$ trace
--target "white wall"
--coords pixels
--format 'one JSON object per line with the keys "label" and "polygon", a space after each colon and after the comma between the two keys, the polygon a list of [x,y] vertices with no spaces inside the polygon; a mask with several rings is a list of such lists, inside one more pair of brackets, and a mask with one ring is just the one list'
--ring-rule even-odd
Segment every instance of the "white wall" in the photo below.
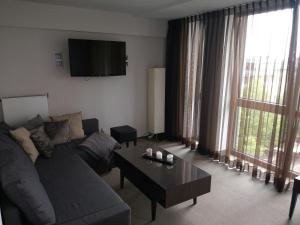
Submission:
{"label": "white wall", "polygon": [[[47,93],[50,93],[49,102],[49,108],[50,114],[57,114],[71,112],[82,111],[85,118],[96,117],[100,119],[101,127],[108,131],[109,127],[126,124],[136,127],[141,135],[146,131],[147,121],[147,69],[151,67],[158,67],[163,65],[164,59],[164,39],[160,38],[105,34],[31,29],[9,28],[0,28],[0,96],[14,96]],[[83,78],[71,78],[69,73],[68,51],[67,38],[79,38],[126,41],[128,60],[127,75],[118,77],[107,77],[93,78],[86,80]],[[62,52],[65,60],[63,69],[55,66],[54,52]]]}
{"label": "white wall", "polygon": [[[0,6],[0,97],[49,93],[49,108],[50,114],[57,114],[82,111],[85,118],[97,117],[100,121],[100,127],[108,131],[110,127],[127,124],[138,129],[138,135],[144,134],[147,130],[147,68],[164,66],[165,38],[166,23],[161,21],[142,19],[123,14],[119,14],[67,7],[46,5],[23,2],[8,1],[2,0]],[[127,45],[127,52],[129,64],[126,76],[92,78],[88,80],[81,78],[70,78],[67,39],[69,38],[126,41]],[[62,52],[64,57],[64,68],[55,67],[54,54],[57,52]],[[2,116],[0,112],[0,121]]]}
{"label": "white wall", "polygon": [[121,34],[136,35],[143,36],[164,37],[166,36],[167,24],[167,20],[159,20],[142,18],[120,13],[116,13],[103,11],[53,5],[23,1],[7,0],[0,0],[0,26],[36,28],[65,30],[95,32]]}
{"label": "white wall", "polygon": [[[69,112],[83,111],[85,118],[98,117],[101,121],[101,126],[107,130],[109,127],[122,124],[128,124],[138,128],[139,134],[143,134],[146,130],[147,106],[146,97],[147,81],[146,76],[148,68],[155,66],[162,66],[164,59],[164,39],[157,38],[102,34],[75,32],[23,29],[15,28],[0,28],[0,96],[13,96],[46,93],[50,93],[49,104],[49,109],[51,114],[57,114]],[[127,76],[93,78],[86,80],[83,78],[71,78],[69,74],[69,69],[67,41],[68,38],[82,38],[108,40],[118,40],[127,42],[127,52],[129,59],[129,65],[127,68]],[[65,60],[65,66],[61,68],[55,66],[54,57],[54,52],[63,52]]]}

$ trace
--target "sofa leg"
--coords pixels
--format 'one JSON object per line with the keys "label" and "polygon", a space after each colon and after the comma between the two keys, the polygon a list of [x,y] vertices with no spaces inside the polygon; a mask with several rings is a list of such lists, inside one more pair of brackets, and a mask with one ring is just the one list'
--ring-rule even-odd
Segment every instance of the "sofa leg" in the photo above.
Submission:
{"label": "sofa leg", "polygon": [[124,175],[121,169],[120,174],[120,188],[123,189],[124,187]]}
{"label": "sofa leg", "polygon": [[151,200],[151,218],[153,222],[156,218],[156,211],[157,203],[153,200]]}
{"label": "sofa leg", "polygon": [[193,205],[196,205],[197,203],[197,197],[195,198],[193,198]]}

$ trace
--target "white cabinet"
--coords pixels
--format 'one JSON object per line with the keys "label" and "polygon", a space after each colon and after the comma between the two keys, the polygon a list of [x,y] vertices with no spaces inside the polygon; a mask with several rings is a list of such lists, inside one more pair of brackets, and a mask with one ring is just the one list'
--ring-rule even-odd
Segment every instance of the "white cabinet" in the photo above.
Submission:
{"label": "white cabinet", "polygon": [[151,68],[150,70],[149,68],[148,79],[148,132],[155,134],[164,133],[165,129],[164,125],[165,123],[165,68]]}

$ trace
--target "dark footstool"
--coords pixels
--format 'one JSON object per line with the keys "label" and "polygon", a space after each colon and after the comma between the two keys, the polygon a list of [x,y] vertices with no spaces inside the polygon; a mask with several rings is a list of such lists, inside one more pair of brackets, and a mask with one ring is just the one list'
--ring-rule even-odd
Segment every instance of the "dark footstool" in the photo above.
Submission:
{"label": "dark footstool", "polygon": [[133,141],[135,146],[136,146],[137,140],[137,133],[136,129],[133,128],[127,125],[123,126],[122,126],[110,128],[111,136],[117,140],[120,144],[126,142],[126,146],[129,147],[129,142],[132,141]]}

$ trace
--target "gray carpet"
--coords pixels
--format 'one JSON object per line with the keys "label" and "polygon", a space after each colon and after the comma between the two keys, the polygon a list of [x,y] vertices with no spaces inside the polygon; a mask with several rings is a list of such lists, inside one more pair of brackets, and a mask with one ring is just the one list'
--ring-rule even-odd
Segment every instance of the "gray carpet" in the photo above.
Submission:
{"label": "gray carpet", "polygon": [[254,180],[249,175],[243,174],[239,174],[234,171],[225,169],[224,167],[203,157],[194,151],[191,151],[176,143],[167,143],[163,142],[155,143],[149,141],[141,140],[137,144],[146,146],[160,145],[169,151],[186,160],[190,161],[195,165],[211,174],[212,176],[212,187],[210,193],[199,197],[197,205],[192,206],[192,200],[183,203],[165,210],[160,204],[157,209],[157,217],[155,221],[151,222],[150,217],[151,213],[150,208],[150,201],[132,184],[128,181],[125,181],[125,187],[121,190],[119,187],[119,170],[115,169],[104,177],[104,178],[121,197],[131,208],[132,212],[132,225],[139,225],[149,224],[158,225],[288,225],[300,225],[300,198],[295,210],[293,219],[288,222],[288,214],[291,196],[291,191],[285,192],[280,194],[275,191],[272,184],[266,185],[262,181]]}

